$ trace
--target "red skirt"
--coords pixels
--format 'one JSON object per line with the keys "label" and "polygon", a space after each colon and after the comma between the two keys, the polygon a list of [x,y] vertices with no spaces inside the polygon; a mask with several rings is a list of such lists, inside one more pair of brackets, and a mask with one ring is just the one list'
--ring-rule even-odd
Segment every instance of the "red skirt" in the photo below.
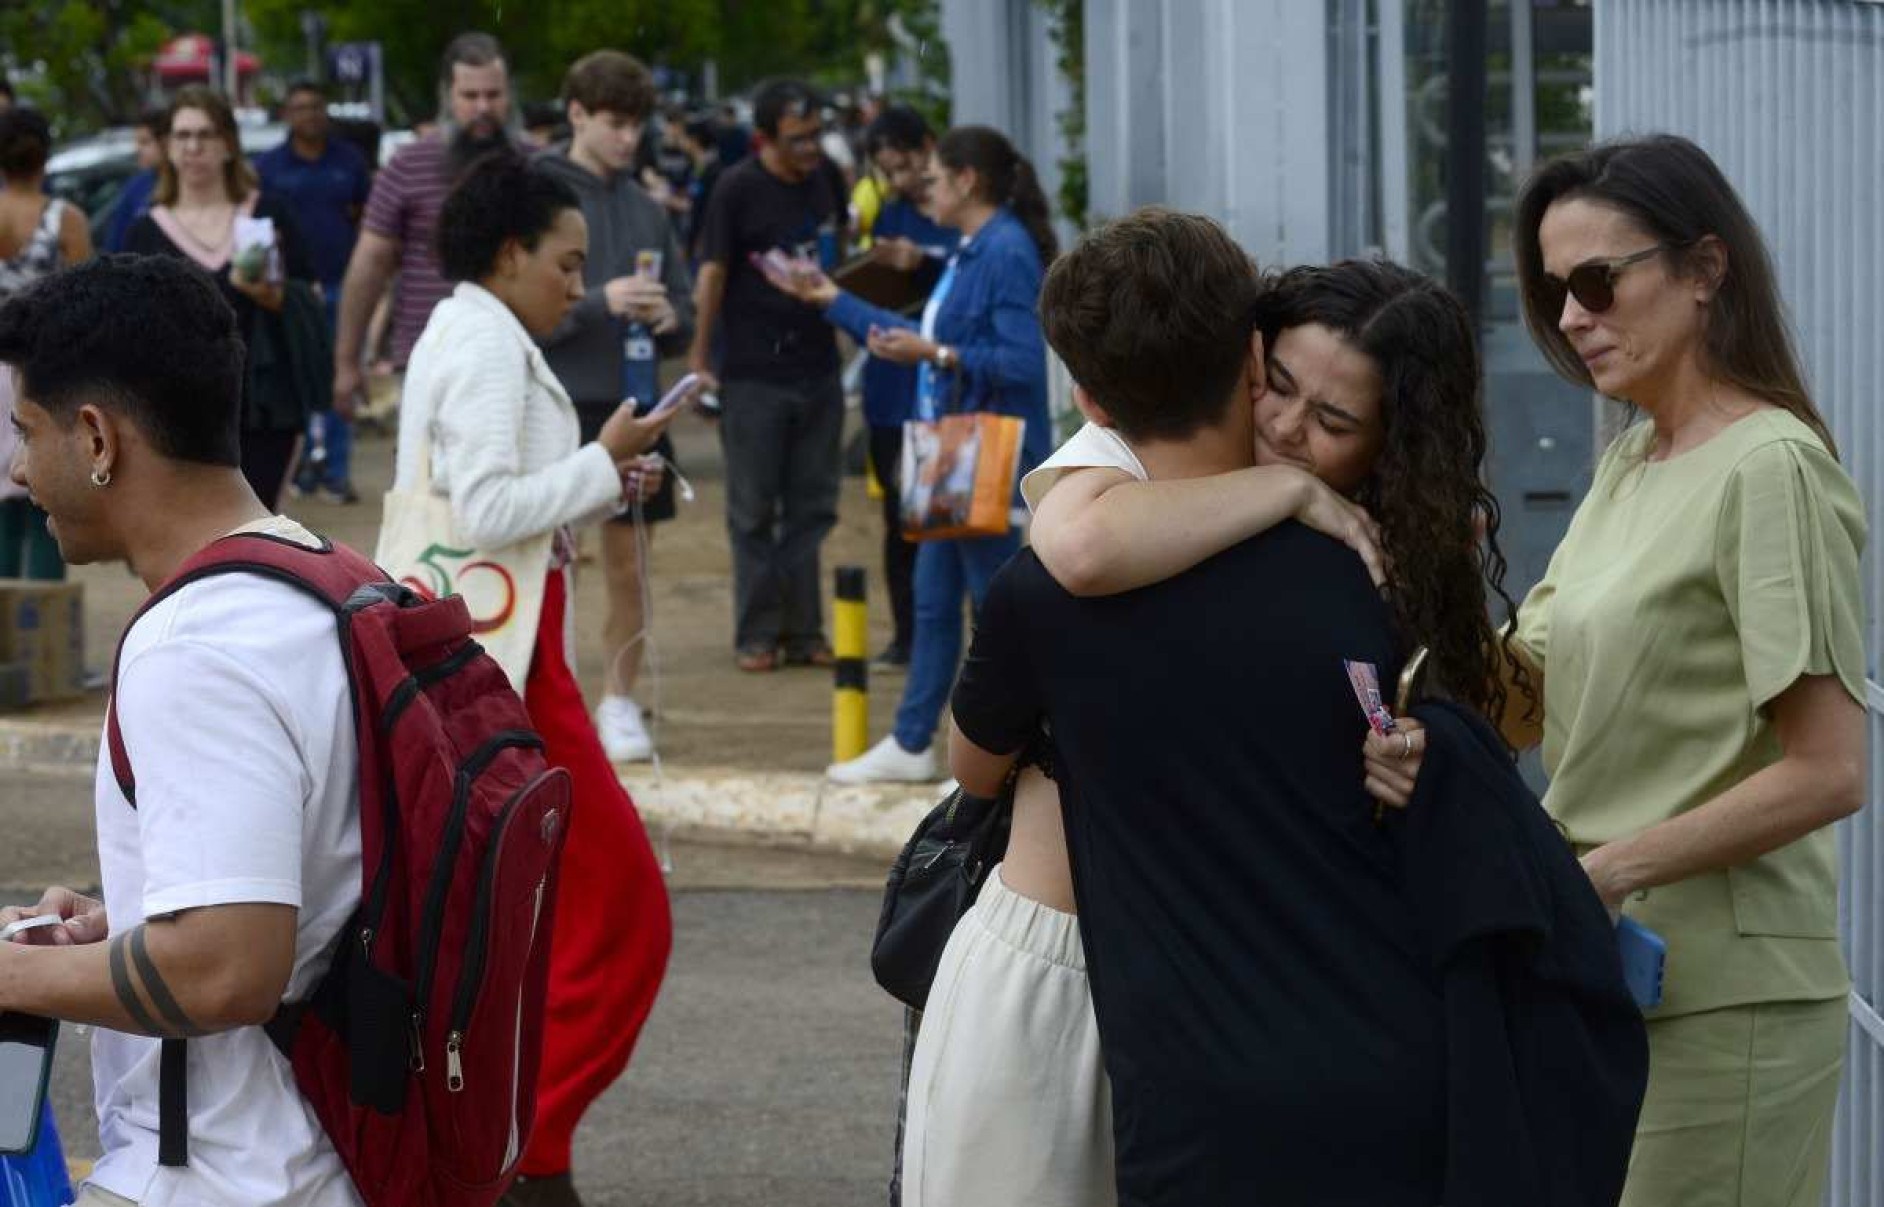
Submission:
{"label": "red skirt", "polygon": [[524,699],[530,718],[545,741],[547,762],[571,773],[574,804],[561,861],[536,1122],[520,1167],[525,1176],[546,1176],[570,1170],[572,1137],[585,1110],[623,1073],[662,983],[672,943],[671,915],[664,879],[641,818],[604,751],[567,657],[565,631],[569,594],[567,573],[559,569],[550,572]]}

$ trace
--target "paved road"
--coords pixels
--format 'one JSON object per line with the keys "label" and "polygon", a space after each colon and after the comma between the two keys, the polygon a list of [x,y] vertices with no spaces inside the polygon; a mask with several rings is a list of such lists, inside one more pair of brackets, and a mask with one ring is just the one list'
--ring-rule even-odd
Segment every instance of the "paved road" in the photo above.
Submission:
{"label": "paved road", "polygon": [[[870,981],[866,944],[876,916],[881,869],[874,862],[768,847],[726,847],[676,841],[672,846],[676,944],[668,981],[627,1076],[590,1112],[575,1148],[578,1185],[594,1207],[820,1207],[881,1203],[892,1139],[900,1029],[900,1009]],[[29,900],[44,880],[93,883],[88,777],[0,773],[0,901]],[[56,1104],[70,1156],[96,1155],[85,1046],[68,1031],[57,1063]]]}

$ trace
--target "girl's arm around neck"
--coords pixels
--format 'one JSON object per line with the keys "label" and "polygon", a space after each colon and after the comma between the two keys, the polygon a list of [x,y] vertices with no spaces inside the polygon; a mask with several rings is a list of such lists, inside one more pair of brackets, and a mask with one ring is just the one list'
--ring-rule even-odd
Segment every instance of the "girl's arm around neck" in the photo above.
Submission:
{"label": "girl's arm around neck", "polygon": [[1059,584],[1076,596],[1100,596],[1125,592],[1168,579],[1292,517],[1347,544],[1361,554],[1377,584],[1385,580],[1374,525],[1363,510],[1341,498],[1312,476],[1291,466],[1261,466],[1201,478],[1141,481],[1124,471],[1107,467],[1075,470],[1064,475],[1040,501],[1029,537],[1038,558]]}

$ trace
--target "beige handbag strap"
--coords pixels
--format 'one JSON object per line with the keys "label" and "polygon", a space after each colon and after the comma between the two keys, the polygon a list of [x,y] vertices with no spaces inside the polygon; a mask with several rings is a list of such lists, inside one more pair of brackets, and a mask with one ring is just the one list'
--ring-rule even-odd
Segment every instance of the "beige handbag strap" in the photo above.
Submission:
{"label": "beige handbag strap", "polygon": [[435,441],[435,430],[438,419],[437,409],[435,405],[430,413],[426,416],[419,441],[417,473],[414,484],[414,491],[421,495],[431,495],[433,485],[432,458]]}

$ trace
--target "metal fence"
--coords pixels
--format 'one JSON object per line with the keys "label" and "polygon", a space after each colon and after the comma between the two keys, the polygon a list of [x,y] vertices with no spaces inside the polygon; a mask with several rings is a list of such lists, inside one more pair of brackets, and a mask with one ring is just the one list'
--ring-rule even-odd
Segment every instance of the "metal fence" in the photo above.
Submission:
{"label": "metal fence", "polygon": [[[1841,444],[1842,458],[1866,500],[1874,552],[1881,536],[1878,503],[1884,499],[1884,419],[1879,418],[1884,356],[1876,305],[1884,270],[1884,5],[1858,0],[1596,0],[1596,126],[1599,137],[1667,129],[1693,138],[1715,156],[1744,197],[1768,237],[1799,338],[1809,381]],[[1878,662],[1884,646],[1876,552],[1866,563],[1872,787],[1869,808],[1842,827],[1842,927],[1853,978],[1849,1056],[1837,1127],[1829,1203],[1834,1207],[1884,1207],[1884,912],[1884,824],[1879,797],[1884,784],[1884,692]]]}

